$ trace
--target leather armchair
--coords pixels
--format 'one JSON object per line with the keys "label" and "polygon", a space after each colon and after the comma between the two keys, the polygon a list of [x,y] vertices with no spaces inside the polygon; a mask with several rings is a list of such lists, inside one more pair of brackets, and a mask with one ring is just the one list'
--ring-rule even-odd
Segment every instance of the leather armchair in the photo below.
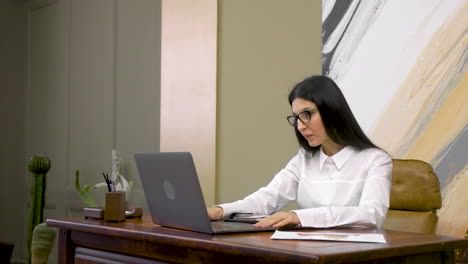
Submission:
{"label": "leather armchair", "polygon": [[436,211],[441,208],[442,203],[439,180],[431,165],[423,161],[417,160],[409,160],[393,159],[393,165],[392,184],[390,202],[390,207],[382,229],[386,229],[431,234],[435,234],[438,220]]}

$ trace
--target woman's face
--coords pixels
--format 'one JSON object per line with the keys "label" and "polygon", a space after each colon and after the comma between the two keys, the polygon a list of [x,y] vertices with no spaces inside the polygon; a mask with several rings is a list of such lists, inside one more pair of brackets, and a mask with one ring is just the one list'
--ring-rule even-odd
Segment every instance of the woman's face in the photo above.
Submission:
{"label": "woman's face", "polygon": [[292,112],[296,115],[300,115],[301,119],[304,119],[303,116],[307,116],[308,113],[300,114],[306,111],[310,112],[310,122],[303,122],[298,118],[297,125],[297,129],[308,142],[309,146],[316,147],[321,145],[325,148],[332,143],[328,136],[326,132],[319,112],[316,105],[312,102],[298,97],[292,101]]}

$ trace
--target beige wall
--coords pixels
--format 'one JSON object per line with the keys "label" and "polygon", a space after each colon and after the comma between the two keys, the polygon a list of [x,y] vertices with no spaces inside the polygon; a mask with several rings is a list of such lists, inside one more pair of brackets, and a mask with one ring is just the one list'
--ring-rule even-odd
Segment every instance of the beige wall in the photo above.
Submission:
{"label": "beige wall", "polygon": [[220,0],[219,4],[218,23],[219,28],[218,43],[217,158],[217,202],[227,202],[239,199],[268,183],[272,176],[281,169],[298,150],[293,130],[288,124],[285,118],[291,111],[286,97],[293,85],[307,76],[321,73],[321,1],[299,0],[292,1],[274,0]]}
{"label": "beige wall", "polygon": [[[119,149],[125,161],[124,175],[136,182],[130,198],[132,205],[147,208],[133,162],[132,153],[136,151],[158,151],[160,147],[160,119],[161,2],[152,0],[130,2],[123,0],[61,0],[29,10],[19,1],[2,1],[0,5],[0,32],[10,34],[9,42],[1,41],[1,86],[8,86],[6,96],[0,96],[2,113],[7,116],[6,129],[2,129],[1,204],[2,211],[14,210],[11,218],[0,220],[1,238],[13,239],[16,245],[14,260],[24,260],[23,234],[28,207],[30,174],[25,169],[27,156],[42,153],[52,158],[52,168],[48,175],[46,218],[68,215],[70,208],[73,215],[78,214],[82,205],[74,189],[74,169],[82,170],[82,183],[94,184],[102,181],[100,176],[103,171],[110,172],[112,147]],[[217,67],[210,79],[217,80],[216,139],[216,176],[206,183],[209,189],[207,203],[229,201],[240,198],[267,183],[274,173],[284,166],[297,150],[292,128],[287,125],[285,117],[290,111],[286,97],[290,88],[298,81],[309,75],[320,73],[320,1],[296,1],[287,3],[281,0],[235,1],[222,0],[217,2],[208,2],[217,6]],[[56,259],[55,250],[49,263],[54,263]],[[98,193],[95,198],[102,199]]]}

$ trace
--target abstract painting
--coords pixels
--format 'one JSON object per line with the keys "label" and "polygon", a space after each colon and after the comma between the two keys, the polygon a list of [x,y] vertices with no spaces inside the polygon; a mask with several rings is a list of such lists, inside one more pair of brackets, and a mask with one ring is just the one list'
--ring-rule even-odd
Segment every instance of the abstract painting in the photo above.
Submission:
{"label": "abstract painting", "polygon": [[463,237],[468,227],[468,93],[467,56],[468,0],[423,0],[401,1],[369,0],[348,0],[344,1],[322,0],[322,66],[323,74],[329,76],[336,81],[343,91],[358,121],[369,137],[378,145],[390,153],[393,158],[414,159],[424,160],[432,165],[439,178],[443,197],[443,207],[438,211],[439,219],[437,234]]}

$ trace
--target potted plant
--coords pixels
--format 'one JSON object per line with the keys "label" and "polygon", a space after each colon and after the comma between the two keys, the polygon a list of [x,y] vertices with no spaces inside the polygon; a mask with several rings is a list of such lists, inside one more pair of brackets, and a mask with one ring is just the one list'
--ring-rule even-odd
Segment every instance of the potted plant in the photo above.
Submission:
{"label": "potted plant", "polygon": [[46,225],[43,220],[45,202],[46,182],[46,175],[52,165],[49,158],[43,155],[37,155],[30,158],[28,166],[29,171],[31,171],[33,176],[31,191],[31,207],[29,216],[28,233],[27,243],[28,253],[28,262],[35,264],[41,264],[46,263],[54,242],[55,236],[55,229]]}

